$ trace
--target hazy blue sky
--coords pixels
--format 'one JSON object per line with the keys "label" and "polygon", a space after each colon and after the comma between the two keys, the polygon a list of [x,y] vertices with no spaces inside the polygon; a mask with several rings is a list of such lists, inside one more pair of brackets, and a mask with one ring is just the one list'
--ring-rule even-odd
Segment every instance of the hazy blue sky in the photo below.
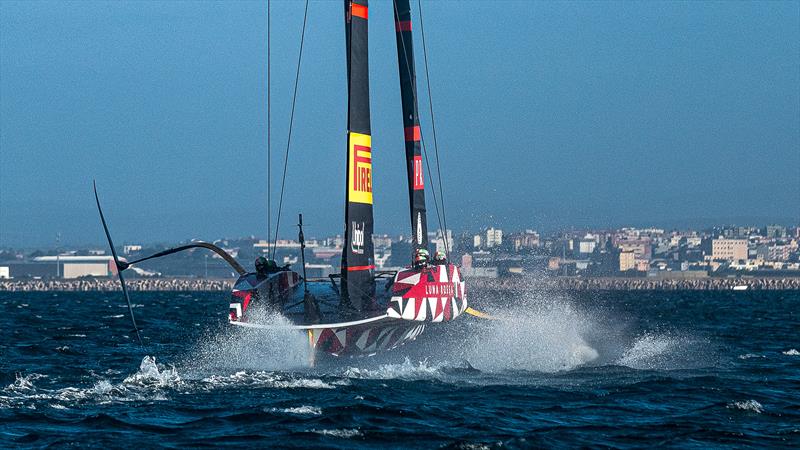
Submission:
{"label": "hazy blue sky", "polygon": [[[456,230],[487,225],[549,229],[568,226],[675,225],[722,221],[796,220],[800,214],[800,2],[687,2],[464,2],[426,1],[423,5],[449,222]],[[266,234],[266,2],[0,2],[0,245],[52,244],[58,231],[66,242],[103,243],[90,182],[96,178],[117,243]],[[283,224],[295,223],[297,211],[304,212],[310,235],[333,233],[343,229],[346,97],[342,2],[311,2]],[[390,2],[373,0],[370,10],[370,57],[376,232],[400,233],[408,230],[402,129],[395,43]],[[273,4],[273,168],[282,164],[303,3],[276,0]],[[426,101],[422,95],[423,123],[430,125]]]}

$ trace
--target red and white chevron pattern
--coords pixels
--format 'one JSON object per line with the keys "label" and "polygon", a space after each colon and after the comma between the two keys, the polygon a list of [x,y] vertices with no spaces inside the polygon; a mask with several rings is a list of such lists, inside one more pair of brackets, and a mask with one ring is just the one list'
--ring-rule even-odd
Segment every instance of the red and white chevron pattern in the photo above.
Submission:
{"label": "red and white chevron pattern", "polygon": [[418,337],[425,330],[425,324],[405,326],[399,325],[377,326],[354,326],[343,328],[328,328],[314,331],[311,338],[314,349],[328,353],[335,356],[361,354],[372,354],[397,347]]}
{"label": "red and white chevron pattern", "polygon": [[453,320],[467,309],[464,282],[461,278],[458,268],[453,264],[437,265],[418,270],[413,269],[397,272],[393,287],[393,295],[386,310],[389,317],[412,321],[422,321],[441,322]]}

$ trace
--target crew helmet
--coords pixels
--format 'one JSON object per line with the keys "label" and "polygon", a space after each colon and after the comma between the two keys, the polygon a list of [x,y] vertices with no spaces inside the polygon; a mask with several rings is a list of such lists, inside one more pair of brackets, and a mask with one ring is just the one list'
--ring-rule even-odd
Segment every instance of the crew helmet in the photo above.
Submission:
{"label": "crew helmet", "polygon": [[417,250],[415,253],[414,260],[415,263],[420,263],[427,262],[429,258],[429,254],[428,250],[422,248]]}
{"label": "crew helmet", "polygon": [[263,256],[260,256],[256,258],[255,263],[255,267],[257,272],[262,272],[266,270],[268,268],[269,264],[267,259]]}
{"label": "crew helmet", "polygon": [[437,261],[444,261],[446,258],[446,256],[444,252],[442,251],[438,251],[435,253],[434,260]]}

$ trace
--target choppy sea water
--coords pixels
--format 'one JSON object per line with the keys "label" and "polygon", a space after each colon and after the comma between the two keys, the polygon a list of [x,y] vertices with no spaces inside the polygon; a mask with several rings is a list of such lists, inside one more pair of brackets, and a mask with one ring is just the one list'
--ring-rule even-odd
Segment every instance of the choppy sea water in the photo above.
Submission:
{"label": "choppy sea water", "polygon": [[145,341],[143,349],[131,339],[126,306],[119,293],[0,293],[0,447],[84,446],[107,447],[212,445],[274,447],[402,447],[437,448],[613,446],[617,447],[800,446],[800,292],[695,292],[473,293],[472,301],[506,319],[494,322],[463,316],[454,327],[427,331],[419,340],[379,358],[322,360],[312,369],[303,336],[235,329],[226,324],[228,297],[219,293],[137,293],[132,294]]}

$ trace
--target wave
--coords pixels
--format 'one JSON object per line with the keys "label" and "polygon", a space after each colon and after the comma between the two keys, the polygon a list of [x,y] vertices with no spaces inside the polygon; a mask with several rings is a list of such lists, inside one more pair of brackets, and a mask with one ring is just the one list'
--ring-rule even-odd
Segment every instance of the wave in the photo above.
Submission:
{"label": "wave", "polygon": [[799,351],[796,349],[793,348],[786,351],[783,351],[782,354],[789,356],[800,356],[800,351]]}
{"label": "wave", "polygon": [[319,430],[315,429],[311,429],[310,432],[326,436],[330,436],[342,438],[349,438],[364,435],[361,431],[357,429],[325,429]]}
{"label": "wave", "polygon": [[236,387],[265,387],[283,389],[294,389],[298,388],[313,389],[334,389],[339,385],[346,385],[347,381],[327,382],[319,378],[305,378],[299,375],[287,374],[276,372],[265,372],[261,371],[252,373],[241,371],[231,375],[213,375],[201,380],[205,389],[214,389],[227,387],[231,386]]}
{"label": "wave", "polygon": [[145,356],[141,362],[138,371],[124,378],[122,382],[114,384],[105,379],[98,380],[89,388],[67,387],[51,392],[51,398],[58,401],[72,405],[83,402],[104,403],[139,401],[143,400],[150,401],[163,401],[168,399],[166,391],[184,386],[181,379],[174,367],[167,367],[157,364],[155,358],[151,356]]}
{"label": "wave", "polygon": [[33,382],[47,376],[35,373],[24,376],[18,376],[16,381],[2,390],[10,396],[0,396],[0,400],[5,400],[0,405],[8,407],[35,407],[34,401],[59,402],[47,404],[53,409],[64,409],[70,406],[75,406],[87,401],[97,403],[124,402],[142,400],[156,401],[168,399],[162,393],[163,388],[172,388],[178,386],[181,380],[174,368],[167,368],[157,365],[154,358],[145,355],[137,372],[127,377],[120,383],[114,384],[104,379],[99,380],[89,387],[66,387],[58,389],[39,388]]}
{"label": "wave", "polygon": [[150,356],[145,356],[140,364],[139,371],[130,376],[126,377],[123,382],[124,384],[144,386],[157,386],[159,387],[172,386],[182,381],[174,367],[168,368],[163,367],[159,368],[154,357]]}
{"label": "wave", "polygon": [[758,401],[750,399],[752,400],[730,402],[727,407],[731,409],[736,409],[749,412],[753,412],[759,414],[764,411],[764,408]]}
{"label": "wave", "polygon": [[16,374],[15,381],[4,388],[1,392],[8,393],[28,392],[35,389],[34,382],[39,379],[47,378],[47,375],[36,373],[32,373],[27,375]]}
{"label": "wave", "polygon": [[[36,381],[48,376],[36,373],[18,375],[13,383],[0,390],[0,409],[26,407],[35,409],[38,402],[46,402],[47,406],[56,409],[63,409],[79,406],[85,403],[100,404],[139,401],[165,401],[170,399],[170,395],[177,392],[209,391],[230,388],[315,389],[333,389],[351,384],[348,379],[338,379],[327,381],[320,378],[291,373],[258,371],[254,372],[241,371],[228,375],[213,375],[200,379],[192,380],[183,378],[175,367],[157,364],[155,357],[147,355],[143,358],[136,372],[126,377],[119,383],[113,383],[106,379],[100,379],[87,387],[65,387],[58,389],[47,389],[36,386]],[[314,414],[314,410],[295,409],[284,412],[299,414]]]}
{"label": "wave", "polygon": [[442,366],[429,364],[427,360],[425,360],[413,363],[407,356],[402,363],[396,364],[383,364],[373,369],[358,367],[349,367],[344,371],[343,376],[348,378],[363,379],[425,379],[436,378],[442,375]]}
{"label": "wave", "polygon": [[318,407],[304,405],[299,407],[281,408],[273,408],[265,409],[265,411],[270,412],[282,413],[286,414],[299,415],[322,415],[322,409]]}

